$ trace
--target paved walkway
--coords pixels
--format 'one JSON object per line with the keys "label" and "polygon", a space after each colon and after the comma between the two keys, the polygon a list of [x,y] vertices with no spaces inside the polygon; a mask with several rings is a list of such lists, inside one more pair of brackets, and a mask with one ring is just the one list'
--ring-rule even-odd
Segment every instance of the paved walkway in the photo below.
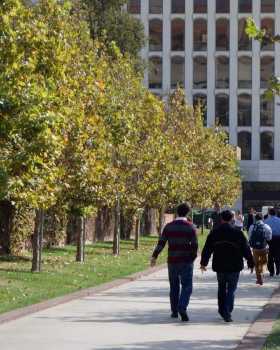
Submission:
{"label": "paved walkway", "polygon": [[189,310],[191,322],[186,324],[169,318],[169,309],[167,271],[163,270],[134,282],[131,282],[98,295],[78,300],[34,314],[0,326],[0,339],[1,349],[6,350],[119,350],[131,349],[148,350],[211,350],[234,349],[248,330],[251,323],[256,317],[279,283],[278,279],[267,278],[264,287],[255,286],[255,278],[247,272],[242,273],[241,282],[238,291],[235,310],[233,315],[234,323],[226,324],[217,315],[216,297],[217,289],[215,274],[210,271],[202,275],[198,268],[195,272],[195,287]]}

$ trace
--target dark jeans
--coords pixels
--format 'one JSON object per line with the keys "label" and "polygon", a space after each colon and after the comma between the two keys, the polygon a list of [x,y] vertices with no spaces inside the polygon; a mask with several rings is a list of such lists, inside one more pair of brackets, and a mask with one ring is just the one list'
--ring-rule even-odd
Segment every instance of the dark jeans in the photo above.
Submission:
{"label": "dark jeans", "polygon": [[280,237],[273,237],[271,241],[267,243],[269,243],[269,247],[268,262],[267,266],[269,271],[271,275],[274,275],[275,273],[275,267],[276,269],[276,273],[279,274],[280,270]]}
{"label": "dark jeans", "polygon": [[186,312],[187,307],[189,303],[190,297],[192,293],[193,283],[193,263],[182,263],[178,264],[169,264],[168,266],[170,287],[170,297],[171,310],[174,314],[178,312],[182,313]]}
{"label": "dark jeans", "polygon": [[226,317],[230,316],[233,310],[234,306],[234,302],[235,292],[237,288],[240,272],[236,272],[230,273],[232,272],[228,273],[217,273],[218,287],[218,306],[220,314],[221,314],[225,317]]}

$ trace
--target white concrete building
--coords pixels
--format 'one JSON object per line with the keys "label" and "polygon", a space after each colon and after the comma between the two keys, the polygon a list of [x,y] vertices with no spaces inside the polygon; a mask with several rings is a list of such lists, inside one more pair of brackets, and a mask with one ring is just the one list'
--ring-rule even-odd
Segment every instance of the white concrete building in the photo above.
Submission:
{"label": "white concrete building", "polygon": [[280,34],[280,0],[130,0],[127,10],[140,18],[144,25],[146,36],[150,38],[148,44],[142,51],[143,58],[151,63],[145,75],[145,83],[155,94],[165,97],[178,83],[184,87],[189,102],[194,104],[198,100],[205,102],[205,124],[210,127],[218,123],[228,131],[230,143],[240,146],[242,155],[241,166],[243,178],[243,204],[244,210],[250,206],[259,207],[266,205],[280,205],[280,98],[272,102],[265,101],[262,97],[271,74],[280,75],[280,44],[272,45],[249,40],[244,31],[246,18],[251,15],[259,26]]}

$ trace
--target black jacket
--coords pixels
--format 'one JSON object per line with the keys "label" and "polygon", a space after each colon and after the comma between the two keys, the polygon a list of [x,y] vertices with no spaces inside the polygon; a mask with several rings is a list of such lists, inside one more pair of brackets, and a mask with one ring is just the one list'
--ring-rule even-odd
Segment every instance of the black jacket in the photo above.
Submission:
{"label": "black jacket", "polygon": [[247,240],[242,231],[238,230],[228,223],[224,223],[217,228],[212,230],[208,236],[202,252],[201,261],[201,266],[207,266],[212,253],[213,255],[212,267],[215,272],[240,272],[244,267],[243,257],[247,260],[249,269],[254,267],[253,257]]}

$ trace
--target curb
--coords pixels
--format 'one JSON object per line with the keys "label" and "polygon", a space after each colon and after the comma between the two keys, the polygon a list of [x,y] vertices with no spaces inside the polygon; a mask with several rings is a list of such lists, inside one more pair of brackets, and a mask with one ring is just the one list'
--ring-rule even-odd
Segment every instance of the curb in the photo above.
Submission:
{"label": "curb", "polygon": [[167,264],[162,264],[155,267],[121,278],[112,281],[101,285],[80,290],[63,296],[48,300],[35,304],[11,311],[0,315],[0,325],[4,324],[34,313],[66,303],[71,301],[89,296],[95,295],[99,293],[103,292],[115,287],[121,286],[127,283],[131,282],[159,271],[166,268]]}
{"label": "curb", "polygon": [[274,324],[280,314],[280,286],[274,292],[269,302],[265,306],[263,310],[257,317],[254,323],[250,327],[248,331],[236,349],[237,350],[262,350],[265,343],[272,330]]}

